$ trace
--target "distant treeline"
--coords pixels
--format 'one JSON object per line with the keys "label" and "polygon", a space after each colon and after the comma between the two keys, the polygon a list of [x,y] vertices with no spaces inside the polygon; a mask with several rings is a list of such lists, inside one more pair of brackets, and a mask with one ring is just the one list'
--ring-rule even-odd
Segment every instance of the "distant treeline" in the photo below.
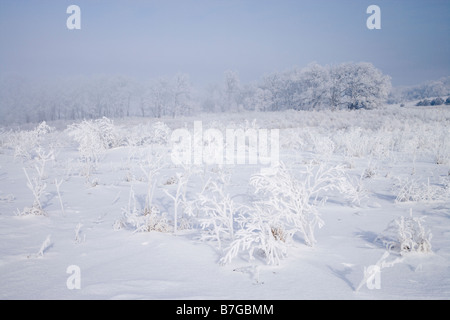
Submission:
{"label": "distant treeline", "polygon": [[[0,78],[0,125],[31,123],[44,121],[93,119],[102,117],[117,118],[132,116],[151,117],[176,117],[186,115],[194,115],[201,112],[238,112],[242,110],[273,111],[292,109],[297,110],[350,108],[348,109],[375,108],[398,96],[392,92],[390,78],[369,63],[346,63],[334,66],[324,66],[314,63],[304,68],[295,68],[266,75],[256,82],[248,84],[241,84],[237,71],[225,71],[222,83],[211,85],[201,90],[193,87],[188,74],[178,74],[169,78],[161,78],[145,82],[140,82],[125,76],[100,76],[79,77],[34,81],[16,76],[4,76]],[[441,90],[421,89],[420,98],[425,98]],[[405,89],[401,95],[403,100],[415,97]],[[450,77],[443,82],[438,82],[447,89]],[[438,86],[429,84],[426,88]],[[420,89],[410,89],[416,92]]]}
{"label": "distant treeline", "polygon": [[407,87],[394,87],[389,95],[387,102],[390,103],[400,103],[408,101],[419,100],[426,100],[429,98],[439,98],[444,99],[445,104],[445,97],[450,95],[450,76],[433,81],[429,81],[419,85]]}

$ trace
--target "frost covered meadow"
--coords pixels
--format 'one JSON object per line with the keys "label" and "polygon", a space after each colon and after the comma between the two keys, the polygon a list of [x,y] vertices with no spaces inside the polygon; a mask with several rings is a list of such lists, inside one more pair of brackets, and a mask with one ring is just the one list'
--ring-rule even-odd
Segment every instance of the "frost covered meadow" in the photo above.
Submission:
{"label": "frost covered meadow", "polygon": [[[277,307],[275,300],[325,299],[374,300],[389,299],[450,299],[450,83],[449,0],[378,1],[374,5],[364,1],[186,0],[158,1],[33,1],[17,0],[0,3],[0,300],[70,299],[179,300],[173,314],[224,314],[278,314],[288,311]],[[196,300],[230,301],[215,310]],[[266,300],[263,304],[240,302]]]}
{"label": "frost covered meadow", "polygon": [[[194,116],[148,118],[130,117],[126,118],[44,122],[21,129],[4,128],[0,132],[0,296],[4,299],[404,299],[449,299],[450,295],[450,112],[449,106],[417,107],[412,101],[404,106],[387,105],[371,110],[289,110],[270,112],[211,113]],[[187,153],[192,161],[177,162],[174,153],[180,128],[191,134],[191,149],[201,154]],[[211,160],[218,148],[244,151],[245,158],[220,164]],[[277,128],[278,141],[258,138],[258,145],[250,138],[254,132],[274,133]],[[225,138],[227,129],[237,133],[232,148]],[[260,161],[271,152],[278,152],[276,162]],[[257,161],[250,163],[248,156],[256,149]],[[200,119],[203,130],[195,132],[195,125]],[[243,135],[249,139],[238,140]]]}

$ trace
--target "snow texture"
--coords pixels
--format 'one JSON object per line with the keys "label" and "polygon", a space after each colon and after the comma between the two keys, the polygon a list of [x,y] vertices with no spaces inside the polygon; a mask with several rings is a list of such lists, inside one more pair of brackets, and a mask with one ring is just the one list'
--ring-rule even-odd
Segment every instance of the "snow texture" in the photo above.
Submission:
{"label": "snow texture", "polygon": [[[42,123],[29,130],[1,130],[0,159],[0,299],[406,299],[450,299],[450,110],[446,107],[415,107],[413,102],[405,107],[387,106],[372,110],[345,110],[254,112],[203,115],[199,117],[136,118],[87,120],[64,124]],[[260,164],[180,166],[171,161],[171,131],[180,128],[191,129],[200,118],[205,128],[219,129],[252,127],[280,130],[280,164],[272,167]],[[327,74],[316,65],[303,72],[313,79]],[[269,93],[261,89],[258,93],[262,109]],[[229,101],[233,99],[233,74],[229,74]],[[184,80],[179,78],[181,92]]]}

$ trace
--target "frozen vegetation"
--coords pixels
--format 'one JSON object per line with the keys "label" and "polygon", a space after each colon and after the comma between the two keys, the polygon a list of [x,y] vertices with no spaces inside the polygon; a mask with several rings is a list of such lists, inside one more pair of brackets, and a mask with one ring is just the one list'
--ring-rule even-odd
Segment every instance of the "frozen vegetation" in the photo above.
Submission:
{"label": "frozen vegetation", "polygon": [[[353,108],[373,108],[382,105],[391,91],[390,77],[383,74],[370,63],[347,63],[331,66],[324,66],[313,63],[304,68],[295,67],[282,72],[271,73],[252,83],[241,83],[238,72],[229,70],[224,73],[222,83],[208,85],[205,89],[197,88],[191,81],[189,75],[180,73],[173,76],[144,81],[140,81],[126,76],[107,76],[73,77],[49,80],[32,80],[15,76],[0,76],[0,125],[32,123],[45,121],[97,119],[102,117],[117,118],[134,116],[159,118],[166,117],[192,116],[206,112],[269,111]],[[432,85],[436,90],[427,89],[426,92],[439,95],[448,93],[448,83],[439,81],[439,85]],[[401,91],[396,91],[392,100],[409,97]]]}
{"label": "frozen vegetation", "polygon": [[[371,110],[298,110],[228,113],[206,113],[190,116],[161,115],[159,119],[136,117],[41,123],[26,130],[2,129],[0,133],[0,298],[111,299],[358,299],[450,299],[450,110],[447,106],[418,107],[412,102],[403,107],[388,105]],[[279,129],[279,164],[207,164],[204,158],[201,165],[174,162],[172,133],[181,127],[194,134],[194,122],[201,119],[204,132],[210,127],[225,134],[225,130]],[[247,154],[252,147],[250,138],[244,145]],[[203,147],[214,143],[203,135]]]}

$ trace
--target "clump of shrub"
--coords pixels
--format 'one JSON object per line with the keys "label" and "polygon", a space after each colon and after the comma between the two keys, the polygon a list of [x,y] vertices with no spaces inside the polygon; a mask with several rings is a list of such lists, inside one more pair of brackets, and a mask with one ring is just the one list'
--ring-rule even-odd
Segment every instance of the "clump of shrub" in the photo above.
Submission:
{"label": "clump of shrub", "polygon": [[431,243],[432,233],[424,227],[424,217],[413,217],[411,208],[409,216],[402,216],[392,221],[382,236],[378,237],[377,240],[381,240],[384,245],[385,245],[390,252],[395,251],[402,255],[414,252],[417,253],[431,253]]}
{"label": "clump of shrub", "polygon": [[420,101],[415,105],[418,106],[435,106],[444,105],[442,104],[450,105],[450,97],[449,97],[445,100],[439,97],[429,101],[431,100],[425,99]]}

